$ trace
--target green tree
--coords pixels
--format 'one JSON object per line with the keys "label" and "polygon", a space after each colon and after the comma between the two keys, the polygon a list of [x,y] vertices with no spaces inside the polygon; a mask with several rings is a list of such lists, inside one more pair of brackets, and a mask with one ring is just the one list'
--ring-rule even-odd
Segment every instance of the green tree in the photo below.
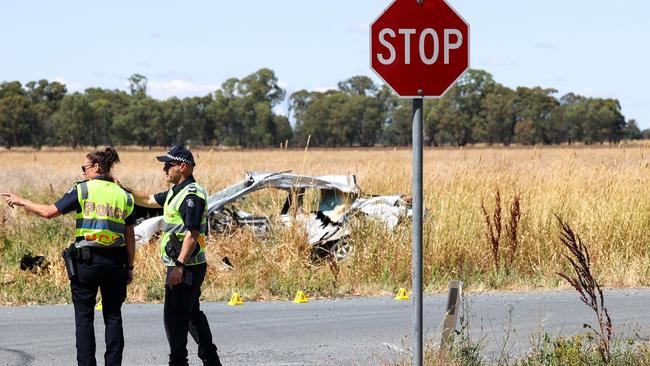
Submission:
{"label": "green tree", "polygon": [[459,146],[464,146],[472,141],[472,135],[473,129],[472,119],[467,116],[463,111],[460,106],[455,100],[457,91],[452,88],[452,90],[440,100],[439,113],[438,119],[440,127],[444,132],[444,139],[454,145]]}
{"label": "green tree", "polygon": [[582,141],[588,144],[608,142],[616,142],[625,136],[625,132],[626,124],[625,119],[620,110],[620,105],[618,101],[614,99],[588,98],[570,93],[560,98],[560,115],[567,132],[567,138],[570,143],[574,141]]}
{"label": "green tree", "polygon": [[157,123],[160,128],[165,130],[165,133],[159,134],[154,144],[167,146],[174,145],[186,145],[189,133],[188,129],[190,128],[185,118],[184,102],[175,96],[164,101],[158,102],[160,109],[160,118]]}
{"label": "green tree", "polygon": [[300,90],[293,93],[289,98],[289,118],[293,117],[295,121],[294,132],[294,140],[300,145],[305,145],[310,134],[308,130],[309,126],[305,129],[304,125],[306,118],[307,109],[314,100],[322,96],[322,93],[316,92],[312,92],[305,90]]}
{"label": "green tree", "polygon": [[273,71],[267,68],[262,68],[256,72],[245,77],[237,83],[237,90],[240,96],[244,97],[249,96],[256,102],[268,102],[272,108],[283,100],[284,100],[285,92],[278,84],[278,80]]}
{"label": "green tree", "polygon": [[128,78],[129,85],[129,89],[132,96],[137,97],[142,97],[146,96],[147,92],[147,88],[148,78],[145,76],[137,73],[132,75]]}
{"label": "green tree", "polygon": [[387,140],[387,133],[386,129],[393,123],[393,116],[394,110],[398,107],[399,103],[399,99],[389,86],[383,83],[379,88],[375,96],[382,115],[382,130],[383,128],[382,135],[380,138],[380,142],[386,144]]}
{"label": "green tree", "polygon": [[94,124],[93,143],[96,146],[100,144],[105,145],[113,145],[110,136],[110,131],[113,121],[113,112],[109,101],[105,99],[97,99],[89,103],[91,109],[93,113]]}
{"label": "green tree", "polygon": [[516,136],[517,141],[524,144],[548,144],[552,142],[555,134],[552,128],[552,118],[554,110],[559,106],[559,102],[551,95],[557,92],[555,89],[546,89],[538,87],[531,88],[523,87],[516,88],[516,97],[513,105],[516,115],[517,124],[526,122],[524,126],[520,128],[515,127],[515,136],[519,132],[525,131],[524,135]]}
{"label": "green tree", "polygon": [[269,103],[254,103],[253,108],[254,114],[254,118],[249,136],[252,146],[256,147],[271,146],[275,145],[277,141],[276,138],[277,133],[275,123],[274,114]]}
{"label": "green tree", "polygon": [[315,92],[311,94],[304,108],[304,112],[300,112],[301,120],[297,120],[297,135],[302,137],[301,143],[307,143],[308,139],[311,146],[344,146],[348,140],[351,133],[351,128],[344,123],[344,114],[343,107],[348,97],[344,93],[337,91],[329,91],[324,93]]}
{"label": "green tree", "polygon": [[374,83],[369,77],[365,76],[354,76],[344,81],[338,83],[338,87],[342,92],[353,95],[368,96],[374,96],[377,92],[377,87]]}
{"label": "green tree", "polygon": [[339,90],[347,96],[347,100],[344,104],[344,108],[342,112],[343,123],[348,124],[343,128],[349,132],[344,137],[347,141],[348,146],[358,145],[366,147],[372,146],[377,143],[382,134],[382,131],[385,119],[381,109],[383,101],[376,97],[378,90],[372,79],[366,76],[355,76],[338,83]]}
{"label": "green tree", "polygon": [[440,99],[428,99],[424,101],[424,139],[424,143],[428,146],[439,146],[443,140],[440,127],[440,122],[441,104]]}
{"label": "green tree", "polygon": [[167,146],[172,144],[172,137],[175,131],[164,125],[161,111],[160,102],[148,97],[140,97],[138,98],[133,98],[128,106],[119,115],[115,116],[112,128],[112,139],[117,143],[123,145],[144,145],[150,148],[155,145],[160,145]]}
{"label": "green tree", "polygon": [[0,100],[0,142],[8,149],[17,146],[22,146],[32,144],[31,135],[37,127],[36,121],[32,112],[30,103],[24,95],[16,94],[11,95],[5,94]]}
{"label": "green tree", "polygon": [[290,123],[288,117],[281,115],[274,115],[274,123],[276,127],[276,136],[281,145],[283,143],[288,144],[293,142],[293,131]]}
{"label": "green tree", "polygon": [[[286,95],[272,69],[262,68],[242,78],[228,78],[215,93],[200,97],[159,101],[147,96],[147,78],[139,74],[130,75],[128,91],[91,88],[80,94],[68,95],[64,84],[45,80],[33,81],[23,86],[17,81],[0,83],[0,144],[8,147],[28,145],[39,147],[43,144],[123,144],[127,145],[214,144],[254,147],[277,146],[287,141],[315,146],[372,146],[378,143],[403,146],[411,144],[412,102],[397,97],[386,84],[377,85],[367,76],[353,76],[338,83],[338,89],[321,92],[302,90],[293,93],[288,100],[288,117],[274,112]],[[641,131],[634,120],[626,121],[617,99],[587,98],[570,92],[557,100],[554,89],[520,87],[514,90],[497,83],[489,73],[483,70],[470,69],[443,98],[424,101],[424,142],[429,145],[451,144],[461,146],[475,142],[497,143],[548,144],[582,141],[588,144],[610,142],[647,136],[647,131]]]}
{"label": "green tree", "polygon": [[292,94],[289,100],[290,111],[295,119],[295,139],[303,144],[309,139],[311,146],[374,146],[382,136],[383,128],[388,116],[382,108],[389,96],[384,90],[379,91],[370,78],[360,76],[356,76],[339,83],[339,90],[331,90],[323,93],[301,90]]}
{"label": "green tree", "polygon": [[382,110],[376,99],[374,98],[363,96],[359,96],[356,98],[354,97],[348,102],[353,104],[353,110],[356,110],[358,132],[355,137],[354,143],[364,147],[370,147],[375,145],[379,140],[382,134],[382,130],[384,122]]}
{"label": "green tree", "polygon": [[114,130],[113,124],[116,116],[123,114],[131,102],[132,97],[127,93],[123,91],[98,88],[89,88],[85,90],[85,94],[89,102],[95,117],[97,143],[105,145],[113,145],[118,132]]}
{"label": "green tree", "polygon": [[587,109],[586,98],[572,93],[568,93],[560,98],[560,111],[562,123],[566,131],[565,137],[569,144],[579,141],[584,141],[585,137],[585,125],[584,116],[586,115]]}
{"label": "green tree", "polygon": [[213,139],[215,144],[230,146],[238,145],[239,141],[238,139],[240,127],[236,126],[237,120],[234,115],[232,103],[234,97],[227,95],[224,89],[215,92],[214,102],[209,105],[206,112],[210,117],[214,124],[213,131]]}
{"label": "green tree", "polygon": [[516,123],[514,132],[515,136],[515,141],[522,145],[529,145],[533,144],[538,143],[539,139],[539,130],[535,126],[535,122],[531,120],[523,120]]}
{"label": "green tree", "polygon": [[31,135],[31,144],[39,149],[45,143],[52,143],[57,142],[52,140],[53,132],[53,125],[52,116],[60,107],[61,102],[67,92],[66,86],[56,81],[51,83],[46,80],[40,80],[37,82],[31,81],[25,85],[26,91],[26,96],[29,100],[33,115],[35,119],[35,127]]}
{"label": "green tree", "polygon": [[23,88],[21,83],[17,81],[13,81],[11,82],[2,82],[0,85],[0,99],[9,96],[24,96],[27,94]]}
{"label": "green tree", "polygon": [[631,119],[626,122],[626,125],[623,132],[624,132],[624,136],[626,139],[635,140],[642,139],[643,137],[642,133],[637,124],[635,119]]}
{"label": "green tree", "polygon": [[480,141],[487,142],[490,146],[494,143],[502,143],[507,146],[512,142],[515,134],[516,114],[513,105],[515,104],[516,94],[513,90],[497,83],[492,90],[485,96],[482,115],[483,115],[482,124],[476,126],[474,138]]}
{"label": "green tree", "polygon": [[33,117],[31,113],[29,100],[26,97],[21,82],[15,81],[13,82],[4,82],[0,84],[0,143],[8,149],[26,144],[29,139],[29,135],[32,131]]}
{"label": "green tree", "polygon": [[643,139],[650,139],[650,129],[644,129],[641,133]]}
{"label": "green tree", "polygon": [[624,136],[625,119],[620,110],[620,103],[614,99],[590,98],[586,100],[587,106],[587,112],[585,117],[586,125],[585,141],[588,143],[618,142]]}
{"label": "green tree", "polygon": [[387,144],[397,146],[410,146],[412,139],[413,107],[411,100],[405,99],[400,99],[397,106],[393,111],[391,121],[385,128],[385,139]]}
{"label": "green tree", "polygon": [[215,99],[216,106],[209,109],[210,118],[214,124],[214,128],[217,139],[221,136],[223,143],[229,145],[237,145],[245,147],[278,146],[282,138],[278,135],[277,120],[273,108],[285,98],[285,91],[280,87],[273,71],[267,68],[263,68],[241,79],[233,78],[228,79],[215,94]]}
{"label": "green tree", "polygon": [[174,97],[159,103],[162,113],[160,125],[167,129],[170,133],[160,135],[161,141],[163,145],[174,144],[180,144],[187,145],[198,144],[209,145],[214,134],[214,124],[207,107],[214,102],[210,96],[198,97],[186,98],[181,100]]}
{"label": "green tree", "polygon": [[96,144],[95,135],[96,128],[94,114],[92,109],[85,95],[77,92],[66,96],[62,100],[60,109],[53,115],[54,130],[59,142],[76,149],[79,145],[92,144]]}
{"label": "green tree", "polygon": [[187,112],[188,117],[191,122],[191,126],[195,132],[192,138],[194,143],[199,143],[203,145],[211,145],[214,138],[216,127],[216,120],[210,112],[210,106],[214,105],[214,100],[211,94],[203,97],[194,97],[184,102],[187,104]]}
{"label": "green tree", "polygon": [[485,113],[485,97],[495,89],[496,83],[491,74],[482,70],[469,69],[446,94],[437,106],[436,119],[439,127],[444,133],[446,139],[458,146],[463,146],[478,139],[486,137],[487,132]]}

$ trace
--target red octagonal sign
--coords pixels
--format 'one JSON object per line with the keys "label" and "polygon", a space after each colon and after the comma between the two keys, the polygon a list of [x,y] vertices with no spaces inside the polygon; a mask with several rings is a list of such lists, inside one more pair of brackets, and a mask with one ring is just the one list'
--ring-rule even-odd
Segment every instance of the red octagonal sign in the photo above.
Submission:
{"label": "red octagonal sign", "polygon": [[400,97],[441,97],[469,67],[469,26],[445,0],[396,0],[370,25],[371,47],[371,67]]}

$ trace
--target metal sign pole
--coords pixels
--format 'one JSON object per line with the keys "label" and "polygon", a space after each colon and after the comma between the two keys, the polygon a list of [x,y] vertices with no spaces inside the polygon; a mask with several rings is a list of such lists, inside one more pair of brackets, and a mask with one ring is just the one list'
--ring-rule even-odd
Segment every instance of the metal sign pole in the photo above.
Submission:
{"label": "metal sign pole", "polygon": [[423,302],[422,297],[423,289],[422,285],[423,269],[422,251],[423,217],[423,101],[423,97],[413,98],[413,111],[412,144],[413,153],[412,160],[412,187],[413,203],[412,210],[413,214],[412,249],[412,281],[413,303],[413,335],[412,366],[422,366],[423,362]]}

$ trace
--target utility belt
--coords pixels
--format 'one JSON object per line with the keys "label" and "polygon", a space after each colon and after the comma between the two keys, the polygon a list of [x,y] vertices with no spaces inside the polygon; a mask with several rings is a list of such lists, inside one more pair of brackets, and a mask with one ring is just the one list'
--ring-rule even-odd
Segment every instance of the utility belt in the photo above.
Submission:
{"label": "utility belt", "polygon": [[126,264],[128,257],[128,253],[125,246],[114,248],[86,247],[76,248],[76,242],[72,242],[67,248],[63,250],[62,254],[68,277],[71,280],[77,276],[77,270],[76,266],[78,263],[91,264],[93,263],[93,257],[98,255],[103,257],[115,259]]}

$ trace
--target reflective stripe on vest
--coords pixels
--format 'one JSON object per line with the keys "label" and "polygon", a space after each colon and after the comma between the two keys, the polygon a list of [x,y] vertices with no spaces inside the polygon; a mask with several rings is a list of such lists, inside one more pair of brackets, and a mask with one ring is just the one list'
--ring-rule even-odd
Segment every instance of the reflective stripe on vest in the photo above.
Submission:
{"label": "reflective stripe on vest", "polygon": [[[80,182],[79,186],[81,190],[82,199],[86,200],[88,197],[88,188],[87,183],[89,182]],[[134,206],[133,203],[133,198],[131,194],[125,191],[127,195],[127,206],[132,207],[130,206]]]}
{"label": "reflective stripe on vest", "polygon": [[196,255],[189,258],[185,264],[189,266],[199,264],[206,262],[205,253],[205,240],[208,229],[207,222],[207,194],[204,188],[196,182],[187,185],[172,198],[173,193],[173,189],[170,189],[165,200],[163,217],[161,243],[161,256],[163,263],[167,266],[174,266],[174,260],[168,257],[165,249],[169,241],[171,235],[175,235],[182,244],[188,230],[179,211],[182,204],[185,199],[189,194],[193,194],[202,199],[206,202],[201,220],[201,224],[199,230],[199,236],[197,244],[199,247],[199,251]]}
{"label": "reflective stripe on vest", "polygon": [[81,212],[76,214],[76,235],[79,239],[75,242],[77,247],[117,247],[125,245],[124,235],[126,227],[125,220],[133,211],[134,203],[132,195],[113,182],[97,179],[81,182],[76,185]]}
{"label": "reflective stripe on vest", "polygon": [[76,227],[83,229],[94,229],[92,230],[101,229],[106,229],[112,232],[124,233],[126,225],[123,223],[113,221],[104,219],[91,219],[84,218],[76,220]]}
{"label": "reflective stripe on vest", "polygon": [[[161,230],[164,232],[183,233],[187,231],[187,227],[183,224],[170,224],[163,222],[161,226]],[[206,233],[207,231],[207,223],[202,223],[199,229],[200,234],[201,233]]]}

